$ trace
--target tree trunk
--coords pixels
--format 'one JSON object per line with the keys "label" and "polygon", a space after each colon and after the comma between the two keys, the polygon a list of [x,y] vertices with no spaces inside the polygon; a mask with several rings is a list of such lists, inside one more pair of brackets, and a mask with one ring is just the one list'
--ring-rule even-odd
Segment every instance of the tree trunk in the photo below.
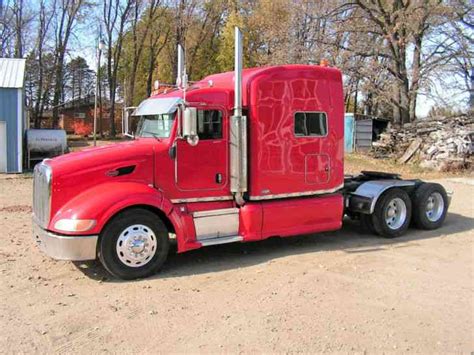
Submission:
{"label": "tree trunk", "polygon": [[354,101],[354,114],[358,113],[357,112],[358,104],[358,95],[359,81],[360,81],[357,77],[356,82],[355,88]]}
{"label": "tree trunk", "polygon": [[470,75],[470,103],[469,105],[471,110],[474,110],[474,68],[471,68]]}
{"label": "tree trunk", "polygon": [[416,111],[417,97],[419,88],[421,60],[422,39],[421,35],[416,35],[414,43],[415,47],[413,53],[412,76],[412,82],[409,94],[410,101],[409,112],[409,121],[411,122],[416,119]]}
{"label": "tree trunk", "polygon": [[14,58],[23,58],[23,46],[22,37],[24,24],[23,21],[23,0],[19,0],[13,5],[15,6],[14,10],[15,18],[15,39]]}
{"label": "tree trunk", "polygon": [[147,96],[148,98],[151,94],[152,88],[153,72],[155,65],[155,61],[154,50],[150,47],[149,54],[148,62],[147,75],[147,81],[146,88]]}
{"label": "tree trunk", "polygon": [[396,103],[400,102],[400,95],[399,84],[398,86],[396,82],[393,85],[393,99],[392,103],[393,121],[394,124],[399,125],[401,124],[401,113],[399,105]]}
{"label": "tree trunk", "polygon": [[57,58],[56,66],[55,71],[55,81],[53,99],[52,106],[53,104],[53,113],[52,124],[53,128],[58,128],[59,124],[59,104],[61,100],[62,94],[63,73],[64,53],[63,49],[59,49],[59,54]]}

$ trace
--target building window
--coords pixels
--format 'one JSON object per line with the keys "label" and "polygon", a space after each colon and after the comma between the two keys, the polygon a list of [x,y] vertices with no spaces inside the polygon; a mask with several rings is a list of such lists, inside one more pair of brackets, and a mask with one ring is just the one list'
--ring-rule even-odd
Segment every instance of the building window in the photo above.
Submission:
{"label": "building window", "polygon": [[198,126],[198,135],[200,140],[217,139],[222,139],[222,112],[217,110],[197,110]]}
{"label": "building window", "polygon": [[86,114],[81,112],[75,112],[74,114],[74,118],[80,119],[84,119],[86,118]]}
{"label": "building window", "polygon": [[311,136],[318,137],[327,135],[327,118],[326,113],[322,112],[297,112],[294,117],[295,123],[294,129],[295,135],[299,137],[306,136]]}

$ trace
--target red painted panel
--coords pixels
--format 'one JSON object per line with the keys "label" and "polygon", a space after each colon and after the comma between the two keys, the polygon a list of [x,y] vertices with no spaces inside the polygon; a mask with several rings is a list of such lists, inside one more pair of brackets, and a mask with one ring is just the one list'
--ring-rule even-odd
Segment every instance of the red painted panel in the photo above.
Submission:
{"label": "red painted panel", "polygon": [[[341,73],[336,69],[314,66],[292,65],[293,66],[272,67],[255,73],[247,82],[249,93],[249,133],[249,196],[254,197],[319,190],[329,190],[339,188],[343,182],[343,106]],[[324,137],[297,137],[294,133],[294,113],[303,111],[310,111],[326,112],[328,121],[328,135]],[[317,158],[308,158],[308,156],[320,156]]]}
{"label": "red painted panel", "polygon": [[239,221],[239,233],[244,239],[244,241],[248,241],[257,240],[261,239],[261,233],[263,218],[263,212],[262,203],[258,202],[249,202],[240,208]]}
{"label": "red painted panel", "polygon": [[[214,139],[210,140],[201,140],[198,145],[194,146],[189,145],[186,141],[180,140],[177,143],[177,188],[182,191],[209,190],[221,190],[223,193],[228,183],[228,143],[226,139]],[[221,174],[222,180],[219,184],[216,180],[216,174]]]}
{"label": "red painted panel", "polygon": [[274,201],[269,201],[262,204],[263,210],[263,217],[262,238],[273,236],[287,236],[334,230],[338,229],[342,226],[343,206],[343,196],[340,194],[308,198],[299,198]]}
{"label": "red painted panel", "polygon": [[307,185],[312,185],[315,190],[318,189],[318,184],[323,186],[330,180],[330,171],[329,173],[330,165],[330,157],[326,154],[306,154],[305,157],[305,181]]}

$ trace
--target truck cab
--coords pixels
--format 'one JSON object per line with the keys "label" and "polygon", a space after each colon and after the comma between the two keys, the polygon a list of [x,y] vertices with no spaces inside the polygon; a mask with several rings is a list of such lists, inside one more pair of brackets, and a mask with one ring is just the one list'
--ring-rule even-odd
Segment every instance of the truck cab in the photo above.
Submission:
{"label": "truck cab", "polygon": [[[274,236],[284,237],[340,229],[345,214],[362,220],[380,235],[396,236],[405,232],[410,222],[413,199],[425,211],[430,207],[436,217],[432,222],[438,226],[444,219],[449,201],[444,189],[431,187],[415,200],[415,193],[423,183],[418,181],[405,181],[394,175],[383,176],[366,173],[354,178],[344,177],[344,104],[341,72],[335,68],[311,65],[284,65],[242,70],[238,41],[236,47],[236,70],[207,77],[184,88],[176,87],[152,96],[141,103],[133,114],[140,119],[134,140],[68,154],[38,164],[35,169],[33,206],[34,238],[41,249],[53,258],[68,260],[87,260],[99,258],[106,269],[116,277],[127,279],[145,277],[157,271],[166,259],[171,238],[175,237],[179,253],[215,244],[261,240]],[[385,202],[385,196],[388,191],[397,193]],[[383,209],[383,216],[374,213]]]}

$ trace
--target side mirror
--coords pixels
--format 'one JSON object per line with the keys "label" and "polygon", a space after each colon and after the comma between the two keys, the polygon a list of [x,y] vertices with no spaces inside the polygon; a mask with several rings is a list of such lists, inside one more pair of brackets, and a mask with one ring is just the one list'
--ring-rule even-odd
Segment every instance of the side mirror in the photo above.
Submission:
{"label": "side mirror", "polygon": [[186,107],[184,111],[183,120],[183,135],[187,140],[190,145],[194,146],[198,144],[199,138],[197,134],[197,109],[193,107]]}

